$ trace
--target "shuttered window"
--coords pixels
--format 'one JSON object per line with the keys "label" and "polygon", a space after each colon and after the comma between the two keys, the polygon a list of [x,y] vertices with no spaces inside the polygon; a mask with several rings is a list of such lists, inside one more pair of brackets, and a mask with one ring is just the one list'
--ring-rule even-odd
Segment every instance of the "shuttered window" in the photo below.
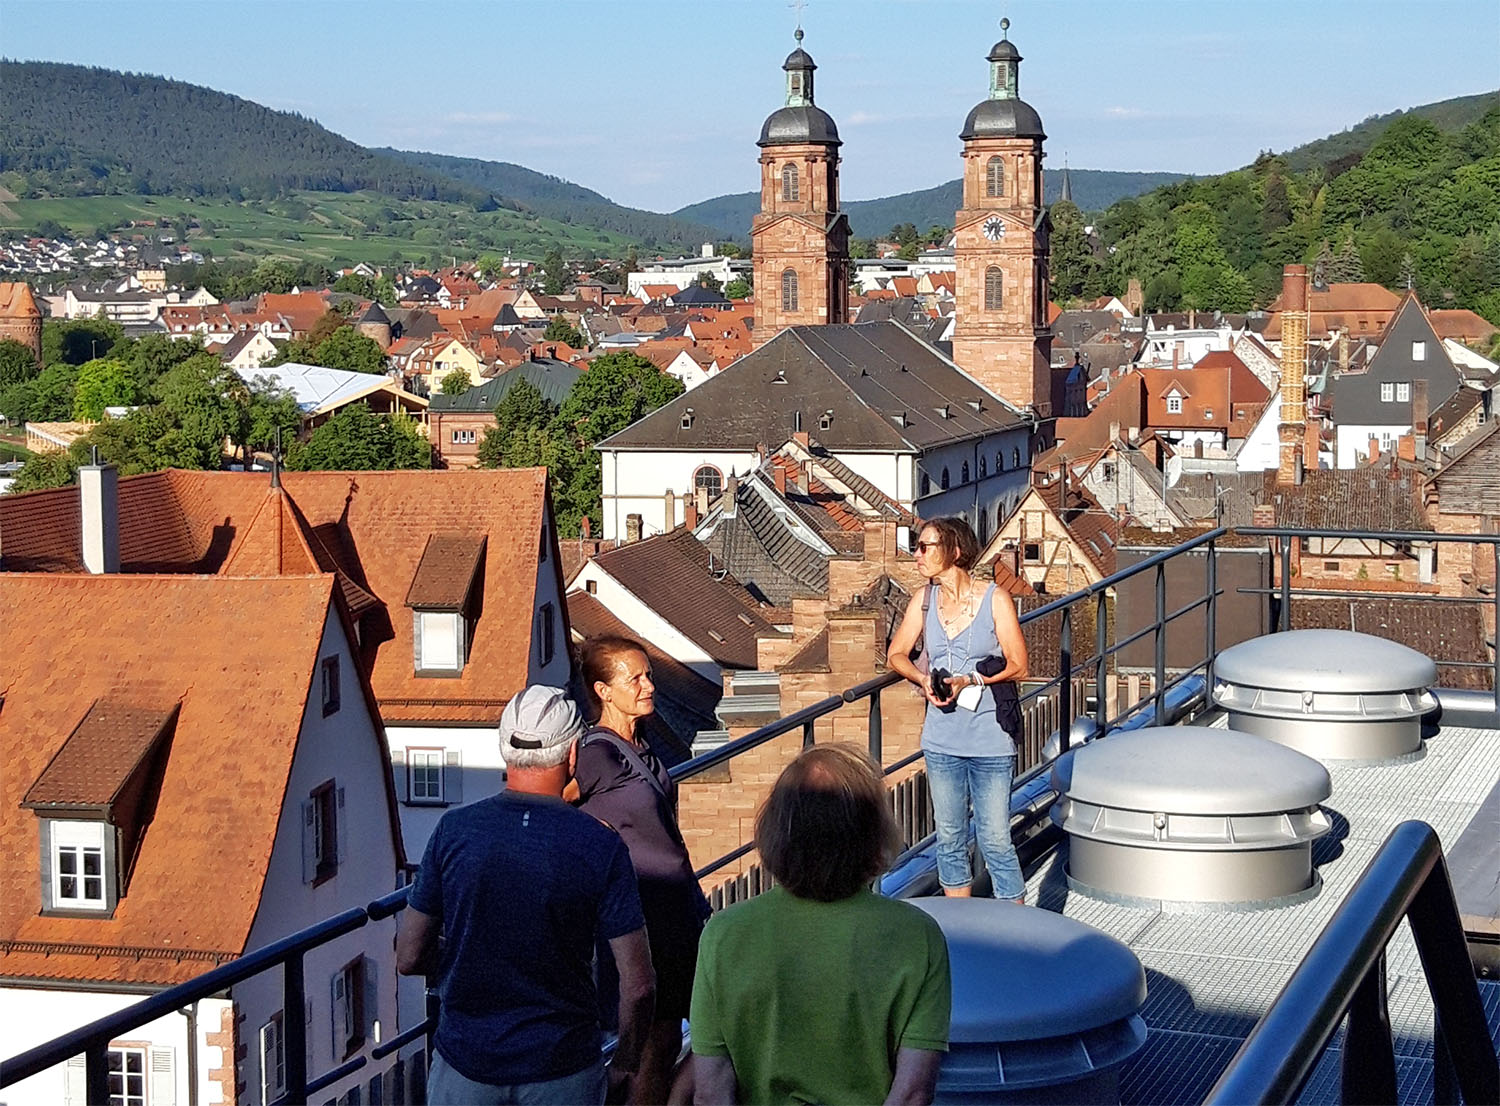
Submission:
{"label": "shuttered window", "polygon": [[991,266],[985,272],[985,311],[999,311],[1003,305],[1003,272],[999,267]]}
{"label": "shuttered window", "polygon": [[787,269],[782,273],[781,282],[781,308],[783,312],[794,312],[799,310],[798,279],[795,270]]}
{"label": "shuttered window", "polygon": [[988,160],[986,168],[986,186],[985,193],[987,198],[996,198],[1004,196],[1004,178],[1003,159],[998,156],[993,156]]}

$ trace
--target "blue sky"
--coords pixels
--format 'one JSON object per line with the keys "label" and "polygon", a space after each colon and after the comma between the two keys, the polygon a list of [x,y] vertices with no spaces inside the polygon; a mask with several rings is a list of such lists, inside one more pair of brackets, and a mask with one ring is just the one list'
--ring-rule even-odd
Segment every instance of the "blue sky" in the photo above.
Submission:
{"label": "blue sky", "polygon": [[[507,0],[426,2],[377,0],[3,0],[0,52],[12,58],[66,61],[167,75],[307,115],[355,141],[514,162],[589,186],[622,203],[659,211],[757,186],[755,141],[763,118],[782,103],[782,59],[792,47],[796,12],[786,0]],[[817,99],[841,128],[845,198],[862,199],[929,187],[957,176],[960,124],[987,88],[987,54],[1004,13],[1022,55],[1021,94],[1045,120],[1049,166],[1212,173],[1244,165],[1262,149],[1285,149],[1378,113],[1500,86],[1500,4],[1492,0],[1170,0],[986,0],[808,0],[802,15],[807,47],[818,64]]]}

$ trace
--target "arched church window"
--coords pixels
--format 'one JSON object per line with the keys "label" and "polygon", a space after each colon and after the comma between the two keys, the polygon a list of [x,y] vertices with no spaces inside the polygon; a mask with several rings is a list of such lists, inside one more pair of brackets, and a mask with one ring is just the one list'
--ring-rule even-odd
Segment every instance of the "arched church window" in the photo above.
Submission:
{"label": "arched church window", "polygon": [[800,197],[800,186],[798,169],[795,163],[786,163],[783,167],[781,175],[782,183],[782,200],[787,201],[798,201]]}
{"label": "arched church window", "polygon": [[964,462],[961,467],[961,476],[960,483],[966,486],[970,481],[970,467],[968,462]]}
{"label": "arched church window", "polygon": [[987,459],[984,455],[980,455],[978,462],[978,476],[981,480],[985,478],[987,474]]}
{"label": "arched church window", "polygon": [[1003,473],[1005,470],[1004,454],[1003,450],[997,450],[996,469],[996,473]]}
{"label": "arched church window", "polygon": [[1004,182],[1003,159],[998,156],[993,156],[988,161],[986,167],[986,185],[985,194],[987,198],[998,198],[1004,196]]}
{"label": "arched church window", "polygon": [[947,490],[950,486],[950,474],[948,468],[945,467],[942,471],[940,481],[940,485],[943,490]]}
{"label": "arched church window", "polygon": [[796,271],[789,268],[783,271],[781,278],[781,308],[783,312],[794,312],[799,310],[798,279]]}
{"label": "arched church window", "polygon": [[926,473],[922,474],[920,484],[921,490],[920,495],[925,496],[931,493],[931,479]]}
{"label": "arched church window", "polygon": [[988,541],[988,513],[981,508],[978,513],[978,539],[981,544]]}
{"label": "arched church window", "polygon": [[718,499],[722,493],[724,484],[722,472],[712,465],[702,465],[694,473],[694,486],[695,492],[700,489],[706,490],[710,502]]}
{"label": "arched church window", "polygon": [[1013,449],[1012,454],[1012,468],[1019,468],[1021,464],[1021,457],[1019,449]]}
{"label": "arched church window", "polygon": [[985,272],[985,299],[984,306],[986,311],[999,311],[1003,305],[1003,272],[999,267],[991,266]]}

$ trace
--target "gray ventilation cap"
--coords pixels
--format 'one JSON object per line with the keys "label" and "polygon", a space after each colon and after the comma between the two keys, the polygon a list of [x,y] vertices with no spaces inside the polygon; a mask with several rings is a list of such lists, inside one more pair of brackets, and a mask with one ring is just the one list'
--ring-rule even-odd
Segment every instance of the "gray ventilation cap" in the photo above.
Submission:
{"label": "gray ventilation cap", "polygon": [[1222,651],[1214,665],[1218,679],[1260,688],[1350,694],[1430,688],[1437,680],[1437,667],[1430,658],[1404,645],[1377,636],[1344,630],[1308,629],[1269,634],[1249,640]]}

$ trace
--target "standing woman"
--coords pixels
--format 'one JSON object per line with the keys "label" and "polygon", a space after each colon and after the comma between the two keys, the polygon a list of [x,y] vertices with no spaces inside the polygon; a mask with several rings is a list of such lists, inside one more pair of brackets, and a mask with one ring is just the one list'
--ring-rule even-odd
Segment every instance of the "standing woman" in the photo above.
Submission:
{"label": "standing woman", "polygon": [[632,1083],[631,1103],[665,1104],[671,1087],[672,1069],[682,1047],[682,1020],[688,1017],[700,934],[711,911],[697,881],[677,823],[675,785],[637,728],[654,710],[654,689],[648,656],[639,641],[614,636],[592,639],[583,646],[580,661],[582,680],[597,720],[579,743],[576,770],[578,807],[616,829],[627,845],[637,877],[657,985],[655,1014],[637,1077]]}
{"label": "standing woman", "polygon": [[[923,525],[915,551],[916,565],[927,581],[922,594],[913,597],[891,642],[887,659],[890,667],[920,687],[928,702],[921,740],[936,822],[938,874],[945,896],[969,897],[972,877],[968,851],[968,813],[972,802],[978,845],[990,874],[995,898],[1024,903],[1024,882],[1010,833],[1010,800],[1020,719],[1016,682],[1027,677],[1028,656],[1012,599],[992,583],[985,588],[970,574],[979,552],[974,532],[962,518],[939,518]],[[924,675],[911,660],[912,649],[922,641],[931,670]],[[950,673],[949,688],[942,698],[934,693],[932,671]]]}

